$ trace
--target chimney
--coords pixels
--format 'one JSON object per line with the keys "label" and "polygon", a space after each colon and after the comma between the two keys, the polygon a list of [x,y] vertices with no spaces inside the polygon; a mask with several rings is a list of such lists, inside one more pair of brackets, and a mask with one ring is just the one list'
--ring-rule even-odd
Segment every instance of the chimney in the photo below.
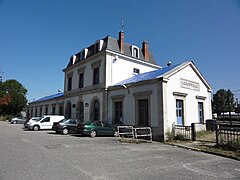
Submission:
{"label": "chimney", "polygon": [[148,45],[148,42],[147,41],[143,41],[142,46],[143,54],[146,61],[150,60],[149,59]]}
{"label": "chimney", "polygon": [[121,54],[122,53],[124,53],[124,33],[125,32],[121,31],[119,33],[119,40],[118,41]]}

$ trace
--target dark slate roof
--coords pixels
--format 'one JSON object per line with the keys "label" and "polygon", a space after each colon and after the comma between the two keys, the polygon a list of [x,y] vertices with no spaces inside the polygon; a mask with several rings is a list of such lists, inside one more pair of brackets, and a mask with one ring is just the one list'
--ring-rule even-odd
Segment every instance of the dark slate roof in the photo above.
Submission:
{"label": "dark slate roof", "polygon": [[31,103],[39,102],[43,101],[50,100],[63,97],[64,93],[62,92],[60,93],[59,93],[47,96],[41,98],[33,101]]}
{"label": "dark slate roof", "polygon": [[[119,43],[118,45],[118,40],[110,36],[106,36],[108,37],[103,38],[103,43],[102,50],[110,50],[118,53],[122,53],[120,51]],[[124,45],[124,55],[132,57],[131,48],[132,45],[128,43],[125,42]],[[94,51],[95,47],[95,44],[90,45],[92,46],[87,47],[88,51],[86,58],[87,58],[97,53],[99,53]],[[157,65],[155,58],[154,58],[152,53],[149,50],[149,60],[148,62],[152,64]],[[143,61],[147,62],[146,61],[144,58],[143,52],[142,51],[142,47],[138,47],[139,49],[139,59],[137,59]],[[70,60],[67,66],[68,67],[69,67],[73,65],[73,58],[71,55]],[[77,58],[75,62],[80,61],[80,52],[79,52],[75,54]]]}
{"label": "dark slate roof", "polygon": [[[120,50],[119,43],[118,45],[118,40],[110,36],[108,36],[108,37],[107,49],[120,53],[121,53]],[[126,55],[132,57],[131,48],[132,45],[128,43],[125,42],[124,45],[124,55]],[[149,50],[149,63],[157,65],[155,58],[154,58],[152,53]],[[142,49],[142,47],[138,47],[139,49],[139,60],[146,61],[143,54]]]}
{"label": "dark slate roof", "polygon": [[150,80],[158,78],[164,76],[164,75],[172,70],[173,70],[183,64],[175,64],[177,65],[172,65],[167,67],[161,68],[160,69],[148,72],[136,75],[123,81],[118,83],[115,85],[114,86],[124,85],[132,83],[136,83],[142,81]]}

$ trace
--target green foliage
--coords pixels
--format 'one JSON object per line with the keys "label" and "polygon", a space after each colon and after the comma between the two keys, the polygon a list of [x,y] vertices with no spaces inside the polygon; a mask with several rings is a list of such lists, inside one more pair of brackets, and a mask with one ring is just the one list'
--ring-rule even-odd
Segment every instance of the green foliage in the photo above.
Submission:
{"label": "green foliage", "polygon": [[236,104],[234,100],[234,96],[232,92],[228,89],[229,90],[219,89],[213,96],[212,106],[213,108],[213,113],[217,113],[217,115],[219,115],[223,112],[230,112],[234,111],[235,105]]}
{"label": "green foliage", "polygon": [[184,135],[180,133],[179,133],[174,136],[174,140],[185,141],[186,139]]}
{"label": "green foliage", "polygon": [[[0,82],[0,98],[2,101],[2,102],[0,101],[0,115],[18,115],[26,106],[27,102],[26,95],[27,91],[25,87],[20,83],[16,80],[7,80],[4,82]],[[7,97],[7,102],[5,101],[6,99]]]}
{"label": "green foliage", "polygon": [[167,131],[166,134],[167,141],[172,142],[174,139],[174,135],[173,131]]}

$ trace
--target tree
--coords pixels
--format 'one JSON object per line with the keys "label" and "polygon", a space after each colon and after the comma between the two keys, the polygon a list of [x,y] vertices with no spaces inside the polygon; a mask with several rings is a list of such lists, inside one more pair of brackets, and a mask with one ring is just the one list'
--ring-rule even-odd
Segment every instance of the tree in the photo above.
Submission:
{"label": "tree", "polygon": [[7,80],[4,82],[0,82],[0,115],[18,115],[26,106],[27,102],[26,95],[27,91],[25,87],[20,83],[16,80]]}
{"label": "tree", "polygon": [[228,112],[231,119],[231,114],[230,112],[234,111],[235,105],[234,96],[232,92],[228,89],[229,90],[220,89],[213,95],[213,99],[212,103],[213,107],[213,112],[216,113],[217,113],[218,117],[221,113]]}
{"label": "tree", "polygon": [[217,113],[218,117],[223,111],[224,113],[225,105],[225,99],[226,93],[224,89],[222,89],[218,90],[213,96],[213,98],[212,105],[214,114],[215,113]]}
{"label": "tree", "polygon": [[226,108],[228,113],[229,111],[229,116],[231,120],[231,111],[232,113],[235,109],[236,103],[235,102],[233,93],[228,89],[226,93]]}

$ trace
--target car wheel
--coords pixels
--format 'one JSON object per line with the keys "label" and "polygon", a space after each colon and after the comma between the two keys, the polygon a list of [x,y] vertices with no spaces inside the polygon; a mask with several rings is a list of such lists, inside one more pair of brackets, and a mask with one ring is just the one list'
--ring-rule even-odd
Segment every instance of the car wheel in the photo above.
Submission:
{"label": "car wheel", "polygon": [[34,126],[33,129],[34,131],[38,131],[39,130],[39,126]]}
{"label": "car wheel", "polygon": [[96,137],[97,134],[95,130],[91,130],[93,131],[90,131],[90,135],[92,138]]}
{"label": "car wheel", "polygon": [[67,130],[69,129],[65,128],[62,130],[62,134],[67,135],[69,131]]}
{"label": "car wheel", "polygon": [[16,124],[18,122],[14,121],[13,120],[13,124]]}

